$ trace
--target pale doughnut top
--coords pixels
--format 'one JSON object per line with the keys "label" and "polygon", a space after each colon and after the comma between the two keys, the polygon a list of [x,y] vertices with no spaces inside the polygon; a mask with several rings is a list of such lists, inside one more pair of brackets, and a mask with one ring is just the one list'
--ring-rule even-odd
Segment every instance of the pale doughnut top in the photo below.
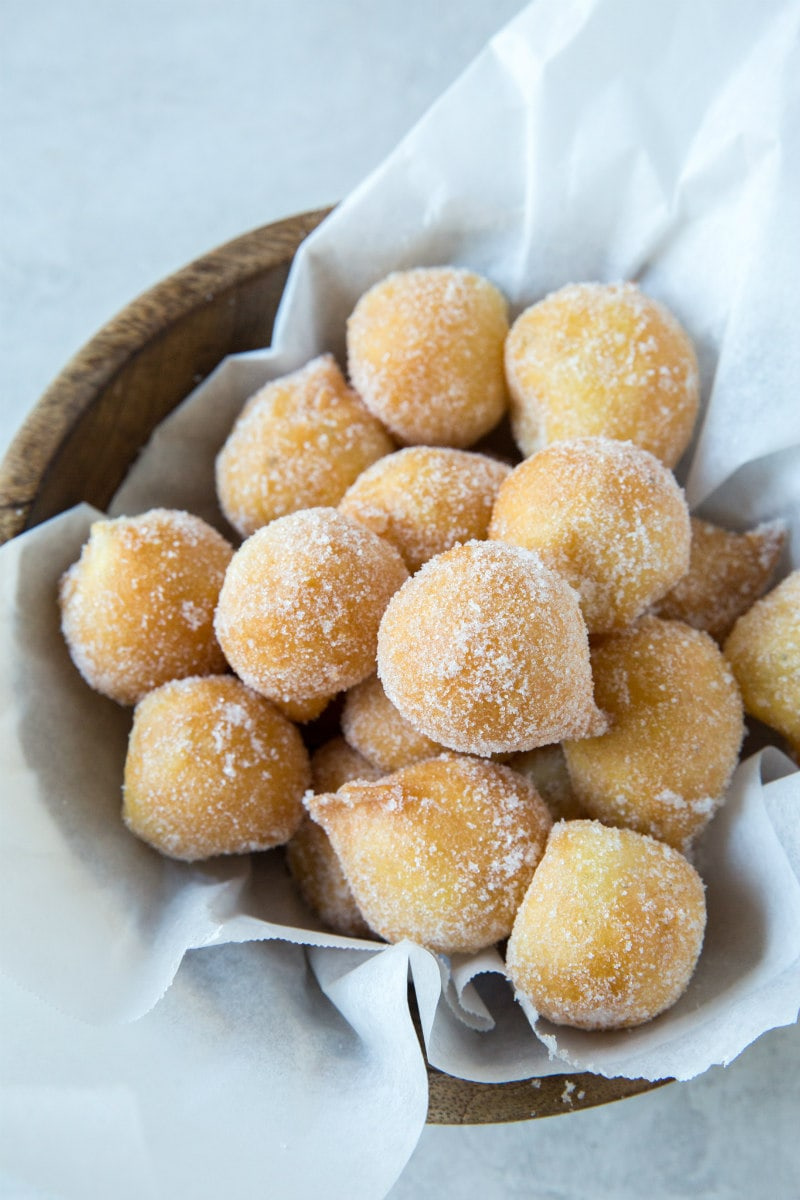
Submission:
{"label": "pale doughnut top", "polygon": [[600,715],[593,704],[587,633],[575,591],[533,552],[503,543],[471,541],[429,561],[393,596],[380,628],[378,647],[379,676],[389,698],[406,718],[433,739],[453,749],[481,755],[532,748],[570,736],[583,737]]}
{"label": "pale doughnut top", "polygon": [[399,553],[388,543],[332,508],[311,508],[280,518],[254,533],[236,553],[227,572],[216,614],[216,633],[230,663],[244,681],[268,697],[284,702],[330,695],[363,679],[373,668],[378,623],[391,594],[408,576]]}

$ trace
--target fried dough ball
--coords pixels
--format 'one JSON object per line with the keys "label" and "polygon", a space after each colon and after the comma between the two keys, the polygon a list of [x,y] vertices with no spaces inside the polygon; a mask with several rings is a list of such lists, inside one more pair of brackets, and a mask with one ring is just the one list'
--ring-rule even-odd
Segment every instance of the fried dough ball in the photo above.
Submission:
{"label": "fried dough ball", "polygon": [[367,406],[401,443],[468,447],[494,427],[506,411],[507,398],[503,367],[503,345],[508,330],[507,307],[504,297],[489,281],[467,270],[450,267],[431,267],[393,273],[362,296],[346,325],[349,377]]}
{"label": "fried dough ball", "polygon": [[671,473],[650,453],[632,444],[598,436],[552,444],[518,465],[498,491],[488,536],[538,552],[545,564],[563,576],[578,591],[582,610],[590,635],[626,628],[688,571],[690,553],[690,519],[684,496]]}
{"label": "fried dough ball", "polygon": [[611,717],[611,728],[601,737],[565,742],[564,748],[573,789],[588,814],[609,824],[631,827],[683,850],[707,824],[722,801],[737,760],[743,733],[742,703],[736,683],[718,647],[709,636],[682,623],[646,617],[630,630],[604,638],[591,650],[597,702]]}
{"label": "fried dough ball", "polygon": [[723,649],[739,684],[747,712],[779,732],[790,742],[796,757],[800,762],[800,570],[795,570],[737,621]]}
{"label": "fried dough ball", "polygon": [[772,522],[741,534],[730,531],[692,516],[691,521],[691,549],[689,570],[653,608],[653,613],[666,619],[678,619],[707,632],[719,642],[723,642],[737,619],[751,607],[767,587],[775,571],[786,540],[786,531],[783,522]]}
{"label": "fried dough ball", "polygon": [[299,371],[267,384],[249,399],[216,460],[216,482],[220,507],[231,524],[244,538],[275,518],[306,507],[335,506],[359,474],[375,461],[395,448],[379,421],[369,412],[345,380],[333,357],[328,354],[316,358]]}
{"label": "fried dough ball", "polygon": [[409,723],[389,700],[377,676],[373,675],[349,691],[346,696],[341,719],[342,732],[347,742],[384,773],[392,772],[410,764],[439,755],[445,747],[421,733]]}
{"label": "fried dough ball", "polygon": [[355,749],[342,737],[334,737],[318,748],[311,756],[312,788],[317,793],[334,792],[343,784],[354,779],[375,780],[383,773]]}
{"label": "fried dough ball", "polygon": [[505,353],[506,374],[511,395],[511,419],[515,439],[526,457],[552,442],[595,434],[633,442],[652,453],[669,467],[674,466],[689,443],[699,405],[699,374],[695,351],[688,336],[669,310],[630,283],[585,283],[568,285],[525,310],[516,320],[508,336]]}
{"label": "fried dough ball", "polygon": [[688,861],[675,848],[631,830],[608,828],[597,821],[564,821],[554,826],[543,857],[517,915],[507,949],[506,965],[512,982],[542,1016],[555,1023],[590,1030],[630,1028],[651,1020],[674,1004],[686,989],[702,948],[706,918],[704,884]]}
{"label": "fried dough ball", "polygon": [[[336,854],[323,828],[307,815],[287,845],[286,854],[290,873],[307,905],[335,932],[356,937],[370,937],[370,931],[359,911]],[[340,736],[327,742],[311,756],[312,788],[317,793],[334,792],[345,783],[355,779],[374,780],[382,774]]]}
{"label": "fried dough ball", "polygon": [[552,819],[531,784],[504,766],[448,754],[404,768],[378,782],[348,782],[334,794],[305,797],[307,808],[328,832],[361,911],[371,928],[391,943],[407,938],[440,953],[470,953],[492,944],[509,933],[517,909],[543,851]]}
{"label": "fried dough ball", "polygon": [[411,573],[432,557],[449,549],[458,542],[485,539],[498,487],[510,474],[510,467],[483,454],[439,447],[415,446],[398,451],[381,459],[365,471],[348,490],[339,505],[339,510],[386,538],[398,549]]}
{"label": "fried dough ball", "polygon": [[215,618],[216,635],[231,666],[246,683],[270,699],[283,704],[329,696],[366,678],[374,669],[378,625],[390,596],[409,576],[397,551],[381,538],[331,508],[312,508],[282,517],[254,533],[234,555],[224,581]]}
{"label": "fried dough ball", "polygon": [[297,724],[306,724],[317,719],[321,715],[333,698],[332,694],[309,698],[301,698],[287,701],[277,700],[272,701],[275,705],[288,719]]}
{"label": "fried dough ball", "polygon": [[573,589],[529,551],[497,542],[472,541],[432,559],[393,596],[381,623],[378,641],[378,673],[388,698],[414,727],[448,748],[480,755],[520,751],[572,737],[587,736],[605,729],[605,720],[593,702],[587,631]]}
{"label": "fried dough ball", "polygon": [[333,932],[354,937],[371,937],[371,932],[359,910],[336,853],[324,829],[307,815],[301,826],[287,845],[286,858],[290,873],[306,904]]}
{"label": "fried dough ball", "polygon": [[125,766],[123,816],[128,829],[165,855],[185,861],[264,850],[287,842],[304,818],[302,797],[310,782],[309,759],[297,729],[270,704],[231,675],[188,678],[171,682],[148,694],[136,707]]}
{"label": "fried dough ball", "polygon": [[554,820],[570,820],[585,817],[585,811],[574,793],[562,747],[558,744],[541,747],[509,757],[507,765],[522,775],[531,782],[547,805]]}
{"label": "fried dough ball", "polygon": [[91,687],[123,705],[132,705],[152,689],[172,679],[226,670],[226,663],[213,631],[213,615],[225,573],[234,550],[218,532],[199,518],[183,511],[155,509],[138,516],[94,521],[80,557],[61,578],[59,592],[62,631],[75,665]]}

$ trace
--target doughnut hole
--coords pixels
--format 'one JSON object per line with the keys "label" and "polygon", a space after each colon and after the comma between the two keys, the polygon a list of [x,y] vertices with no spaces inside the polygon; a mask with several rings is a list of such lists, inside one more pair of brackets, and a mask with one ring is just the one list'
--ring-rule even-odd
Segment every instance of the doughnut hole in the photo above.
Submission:
{"label": "doughnut hole", "polygon": [[743,734],[742,702],[736,683],[721,652],[709,636],[682,623],[645,616],[633,629],[602,639],[591,652],[597,702],[611,717],[610,729],[600,737],[563,743],[573,790],[588,814],[610,825],[627,826],[683,849],[703,830],[721,803],[737,761]]}
{"label": "doughnut hole", "polygon": [[530,749],[569,737],[584,737],[605,729],[605,720],[594,704],[586,629],[573,588],[529,551],[497,542],[471,542],[431,559],[392,598],[381,623],[378,641],[378,673],[389,700],[416,729],[448,748],[484,756]]}
{"label": "doughnut hole", "polygon": [[350,485],[370,464],[395,448],[379,421],[369,412],[345,380],[333,357],[328,354],[316,358],[299,371],[267,384],[248,400],[216,460],[216,484],[220,507],[231,524],[244,538],[277,517],[305,508],[336,505]]}
{"label": "doughnut hole", "polygon": [[511,400],[512,430],[523,455],[529,456],[551,442],[595,435],[631,441],[654,454],[669,468],[675,465],[690,441],[699,405],[699,373],[695,352],[689,337],[669,310],[630,283],[579,283],[566,286],[525,310],[514,322],[506,342],[505,365]]}
{"label": "doughnut hole", "polygon": [[500,487],[491,521],[489,537],[537,551],[545,563],[560,574],[577,590],[589,633],[603,633],[627,627],[686,573],[690,559],[690,518],[683,494],[671,473],[651,454],[632,444],[597,436],[552,444],[520,464]]}
{"label": "doughnut hole", "polygon": [[374,780],[380,777],[381,771],[371,763],[342,737],[335,737],[326,742],[311,755],[312,788],[317,793],[334,792],[346,782],[356,779]]}
{"label": "doughnut hole", "polygon": [[796,758],[800,761],[800,570],[795,570],[737,621],[725,644],[724,651],[739,684],[747,712],[783,735],[790,743]]}
{"label": "doughnut hole", "polygon": [[311,780],[308,756],[297,729],[271,705],[232,676],[206,676],[173,681],[148,694],[136,707],[125,766],[122,815],[130,831],[167,856],[186,861],[269,849],[288,841],[303,819],[302,797]]}
{"label": "doughnut hole", "polygon": [[631,1028],[650,1020],[673,1005],[686,990],[702,947],[706,918],[704,887],[695,870],[678,851],[656,840],[627,829],[612,829],[595,821],[561,822],[553,828],[543,857],[517,915],[507,949],[506,966],[514,986],[542,1016],[555,1023],[590,1030]]}
{"label": "doughnut hole", "polygon": [[695,628],[704,630],[719,642],[723,642],[738,618],[747,612],[767,587],[777,567],[786,539],[785,526],[780,522],[772,522],[741,534],[727,530],[692,516],[690,563],[688,571],[653,608],[654,615],[681,620]]}
{"label": "doughnut hole", "polygon": [[504,766],[454,755],[443,756],[415,764],[374,783],[359,781],[346,784],[335,794],[305,797],[306,806],[328,833],[361,911],[371,928],[392,943],[406,938],[442,953],[472,953],[505,937],[543,851],[551,821],[548,810],[529,783]]}
{"label": "doughnut hole", "polygon": [[397,551],[377,535],[330,508],[313,508],[285,516],[258,530],[236,552],[225,575],[215,619],[216,634],[230,665],[248,685],[279,704],[308,702],[316,697],[328,697],[359,682],[374,670],[378,625],[389,598],[409,576]]}
{"label": "doughnut hole", "polygon": [[443,746],[428,738],[409,723],[388,699],[377,676],[372,676],[347,692],[341,719],[342,732],[348,743],[383,773],[393,772],[412,763],[436,756],[442,752]]}
{"label": "doughnut hole", "polygon": [[398,451],[381,459],[363,473],[348,490],[339,505],[339,510],[389,540],[400,552],[410,572],[414,573],[427,560],[461,542],[486,537],[495,498],[500,485],[510,472],[510,467],[485,455],[440,447],[415,446]]}
{"label": "doughnut hole", "polygon": [[214,635],[213,620],[218,594],[234,550],[219,533],[196,516],[177,510],[155,509],[138,516],[95,521],[77,562],[61,578],[59,588],[62,631],[74,663],[90,687],[124,705],[133,705],[149,691],[174,678],[224,671],[227,663]]}
{"label": "doughnut hole", "polygon": [[374,286],[358,302],[347,323],[347,347],[350,378],[367,406],[400,443],[468,447],[494,427],[506,411],[507,397],[503,365],[503,347],[508,328],[506,299],[489,281],[470,271],[451,267],[433,267],[396,272]]}

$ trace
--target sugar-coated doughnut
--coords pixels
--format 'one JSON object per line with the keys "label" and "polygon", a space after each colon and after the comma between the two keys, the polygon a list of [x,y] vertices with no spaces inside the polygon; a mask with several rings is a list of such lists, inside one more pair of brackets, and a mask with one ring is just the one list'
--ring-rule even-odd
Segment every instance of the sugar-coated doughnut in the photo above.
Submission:
{"label": "sugar-coated doughnut", "polygon": [[138,516],[94,521],[79,560],[62,576],[59,588],[62,630],[73,661],[91,687],[121,704],[133,705],[149,691],[173,678],[223,671],[226,663],[213,631],[213,612],[233,548],[217,531],[196,516],[177,510],[155,509]]}
{"label": "sugar-coated doughnut", "polygon": [[411,724],[433,740],[452,749],[480,755],[518,751],[600,731],[606,724],[593,699],[587,634],[575,591],[532,552],[502,543],[472,541],[429,560],[391,599],[381,623],[378,641],[378,673],[388,698]]}
{"label": "sugar-coated doughnut", "polygon": [[338,858],[324,829],[307,815],[286,847],[286,860],[291,875],[306,904],[334,932],[353,937],[371,937],[371,932],[359,910]]}
{"label": "sugar-coated doughnut", "polygon": [[[328,927],[338,933],[360,937],[370,936],[370,931],[359,911],[336,854],[323,828],[307,814],[286,848],[287,865],[297,887],[310,909],[318,915]],[[340,736],[330,740],[317,749],[311,759],[312,786],[315,793],[334,792],[345,783],[355,779],[375,780],[382,774]]]}
{"label": "sugar-coated doughnut", "polygon": [[374,783],[358,781],[343,785],[336,794],[305,797],[307,808],[329,835],[361,911],[370,927],[391,943],[407,938],[440,953],[473,952],[506,936],[541,855],[551,823],[548,810],[530,783],[504,766],[461,756],[444,755],[403,769]]}
{"label": "sugar-coated doughnut", "polygon": [[273,699],[273,703],[288,719],[297,724],[306,724],[317,719],[324,711],[334,697],[329,695],[284,700],[280,699]]}
{"label": "sugar-coated doughnut", "polygon": [[611,726],[603,736],[563,744],[573,788],[588,814],[609,824],[625,826],[653,835],[682,850],[704,828],[720,804],[737,761],[743,733],[742,703],[734,678],[718,647],[709,636],[680,622],[644,617],[632,629],[601,639],[591,652],[597,702],[611,717]]}
{"label": "sugar-coated doughnut", "polygon": [[720,643],[724,640],[738,618],[750,608],[768,586],[778,564],[786,539],[785,525],[781,522],[772,522],[739,534],[692,516],[691,521],[691,546],[689,570],[653,608],[653,613],[666,619],[679,619],[696,628],[705,630]]}
{"label": "sugar-coated doughnut", "polygon": [[359,474],[375,461],[395,448],[380,422],[368,411],[354,391],[349,388],[334,358],[329,353],[313,360],[302,369],[265,385],[249,399],[216,459],[217,492],[222,511],[235,529],[244,537],[279,516],[308,507],[335,506]]}
{"label": "sugar-coated doughnut", "polygon": [[317,793],[335,792],[343,784],[354,779],[362,779],[373,780],[379,778],[383,772],[372,764],[340,735],[330,739],[315,750],[311,757],[312,788]]}
{"label": "sugar-coated doughnut", "polygon": [[508,757],[507,766],[521,774],[531,782],[547,805],[554,820],[570,820],[585,817],[586,813],[574,793],[562,747],[558,744],[545,746]]}
{"label": "sugar-coated doughnut", "polygon": [[309,758],[297,729],[270,704],[231,675],[188,678],[171,682],[148,694],[136,707],[125,766],[123,816],[128,829],[167,856],[187,861],[269,849],[288,841],[304,817],[302,797],[310,782]]}
{"label": "sugar-coated doughnut", "polygon": [[689,443],[699,405],[699,375],[695,351],[689,338],[670,311],[630,283],[582,283],[568,285],[525,310],[513,324],[506,343],[505,362],[511,401],[512,428],[523,455],[527,456],[552,442],[591,434],[633,441],[672,468]]}
{"label": "sugar-coated doughnut", "polygon": [[363,472],[344,495],[338,509],[386,538],[399,550],[410,572],[414,572],[430,558],[449,549],[458,542],[485,539],[498,487],[510,473],[510,467],[483,454],[441,447],[415,446],[406,448],[384,457]]}
{"label": "sugar-coated doughnut", "polygon": [[512,982],[542,1016],[555,1023],[590,1030],[629,1028],[647,1022],[676,1003],[690,981],[702,946],[706,919],[704,887],[696,871],[679,852],[663,843],[630,830],[609,828],[597,821],[562,822],[554,826],[544,854],[517,915],[507,948],[506,965]]}
{"label": "sugar-coated doughnut", "polygon": [[361,753],[370,763],[385,773],[393,772],[412,763],[436,756],[444,749],[442,745],[428,738],[409,723],[389,700],[377,676],[373,675],[347,692],[341,718],[342,733],[349,744]]}
{"label": "sugar-coated doughnut", "polygon": [[399,553],[380,537],[331,508],[312,508],[279,518],[247,539],[233,557],[224,580],[215,619],[216,635],[231,666],[244,681],[268,698],[284,703],[332,695],[359,682],[374,670],[378,625],[389,598],[408,576]]}
{"label": "sugar-coated doughnut", "polygon": [[508,328],[506,300],[489,281],[470,271],[452,267],[432,267],[396,272],[377,284],[361,297],[347,324],[348,363],[351,380],[367,406],[401,443],[468,447],[497,424],[508,405],[503,367],[503,347]]}
{"label": "sugar-coated doughnut", "polygon": [[724,652],[740,685],[746,711],[786,737],[800,762],[800,570],[795,570],[737,621],[724,646]]}
{"label": "sugar-coated doughnut", "polygon": [[498,491],[488,536],[538,552],[545,563],[560,574],[578,591],[583,614],[590,634],[608,632],[627,627],[687,572],[690,554],[690,518],[683,494],[671,473],[653,455],[631,443],[600,437],[588,437],[551,444],[517,466]]}

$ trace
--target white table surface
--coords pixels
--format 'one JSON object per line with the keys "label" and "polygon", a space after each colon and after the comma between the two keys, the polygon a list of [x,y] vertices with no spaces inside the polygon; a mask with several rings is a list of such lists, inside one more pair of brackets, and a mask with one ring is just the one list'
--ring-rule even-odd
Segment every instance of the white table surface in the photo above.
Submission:
{"label": "white table surface", "polygon": [[[1,139],[0,201],[0,453],[51,378],[96,329],[142,290],[209,249],[252,227],[341,198],[370,170],[506,19],[523,7],[518,0],[465,0],[448,4],[419,0],[145,0],[130,5],[98,0],[4,0],[0,14]],[[669,1198],[692,1196],[719,1200],[766,1195],[778,1200],[800,1197],[800,1030],[795,1026],[767,1034],[728,1067],[632,1100],[566,1117],[514,1125],[464,1128],[427,1127],[412,1159],[390,1194],[392,1200],[425,1197]],[[35,1186],[0,1162],[0,1194],[11,1198],[45,1196]]]}

